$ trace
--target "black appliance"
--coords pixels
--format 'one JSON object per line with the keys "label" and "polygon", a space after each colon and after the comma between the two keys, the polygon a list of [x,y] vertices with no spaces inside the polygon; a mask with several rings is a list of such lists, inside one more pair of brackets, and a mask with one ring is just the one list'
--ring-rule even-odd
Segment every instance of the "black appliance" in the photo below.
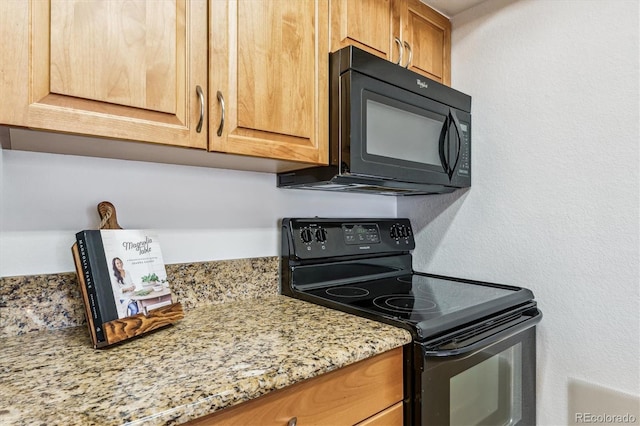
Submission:
{"label": "black appliance", "polygon": [[535,403],[536,342],[535,326],[542,318],[532,292],[524,288],[416,272],[412,268],[412,256],[410,251],[416,247],[409,219],[385,219],[287,218],[282,221],[282,239],[280,273],[282,294],[407,329],[412,333],[413,343],[405,347],[405,425],[535,425]]}
{"label": "black appliance", "polygon": [[374,193],[389,195],[407,195],[445,193],[471,186],[471,97],[407,69],[352,46],[348,46],[330,55],[330,140],[329,165],[280,173],[277,178],[279,187]]}

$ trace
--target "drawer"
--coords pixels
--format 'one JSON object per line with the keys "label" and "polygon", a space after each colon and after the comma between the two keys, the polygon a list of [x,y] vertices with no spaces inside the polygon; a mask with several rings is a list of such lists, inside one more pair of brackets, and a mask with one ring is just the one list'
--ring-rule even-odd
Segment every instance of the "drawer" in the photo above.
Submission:
{"label": "drawer", "polygon": [[357,426],[402,426],[404,417],[403,414],[403,402],[399,402],[394,405],[379,413],[357,424]]}

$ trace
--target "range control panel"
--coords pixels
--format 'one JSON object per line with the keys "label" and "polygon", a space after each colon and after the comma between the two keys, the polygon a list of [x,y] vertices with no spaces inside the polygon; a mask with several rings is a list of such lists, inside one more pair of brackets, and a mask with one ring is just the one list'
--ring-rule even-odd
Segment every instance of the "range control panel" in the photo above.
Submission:
{"label": "range control panel", "polygon": [[416,248],[412,229],[409,219],[355,219],[303,218],[297,219],[285,218],[282,223],[283,233],[283,244],[282,249],[283,255],[305,259],[355,255],[405,252]]}
{"label": "range control panel", "polygon": [[379,227],[375,224],[358,224],[348,223],[342,225],[342,229],[344,241],[346,245],[369,244],[376,244],[380,243],[381,239]]}

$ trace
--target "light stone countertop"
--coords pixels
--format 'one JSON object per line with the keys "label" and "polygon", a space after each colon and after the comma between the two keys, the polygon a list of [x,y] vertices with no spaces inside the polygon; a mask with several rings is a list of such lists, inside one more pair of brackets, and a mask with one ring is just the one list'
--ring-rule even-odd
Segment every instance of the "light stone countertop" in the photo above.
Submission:
{"label": "light stone countertop", "polygon": [[0,339],[0,425],[46,424],[51,425],[154,425],[179,424],[254,398],[269,392],[336,369],[411,342],[408,331],[286,297],[277,295],[200,307],[187,311],[184,319],[171,326],[107,349],[96,350],[92,348],[86,326],[49,331],[39,331]]}

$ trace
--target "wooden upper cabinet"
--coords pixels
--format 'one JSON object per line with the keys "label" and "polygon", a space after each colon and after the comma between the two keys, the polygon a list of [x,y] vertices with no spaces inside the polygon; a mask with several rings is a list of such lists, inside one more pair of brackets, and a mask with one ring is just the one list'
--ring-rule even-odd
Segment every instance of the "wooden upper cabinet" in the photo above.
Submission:
{"label": "wooden upper cabinet", "polygon": [[411,59],[408,68],[429,77],[446,85],[450,85],[451,65],[450,53],[451,49],[451,28],[450,21],[445,17],[418,0],[406,0],[407,7],[403,10],[403,41],[409,46]]}
{"label": "wooden upper cabinet", "polygon": [[353,45],[447,85],[450,85],[450,71],[451,27],[448,19],[418,0],[330,0],[331,8],[331,52],[348,45]]}
{"label": "wooden upper cabinet", "polygon": [[203,116],[200,132],[196,130],[200,120],[201,102],[196,86],[202,89],[202,110],[206,112],[207,80],[207,0],[165,0],[159,1],[103,0],[32,0],[29,4],[29,38],[32,47],[28,63],[30,79],[24,125],[34,128],[207,149],[207,121]]}
{"label": "wooden upper cabinet", "polygon": [[397,61],[399,53],[398,46],[394,44],[392,24],[394,23],[394,19],[391,0],[331,0],[331,51],[336,51],[345,46],[354,45],[373,54],[389,60]]}
{"label": "wooden upper cabinet", "polygon": [[230,153],[322,164],[328,163],[328,2],[321,0],[263,0],[241,1],[210,1],[210,52],[209,79],[210,83],[209,114],[210,150]]}

